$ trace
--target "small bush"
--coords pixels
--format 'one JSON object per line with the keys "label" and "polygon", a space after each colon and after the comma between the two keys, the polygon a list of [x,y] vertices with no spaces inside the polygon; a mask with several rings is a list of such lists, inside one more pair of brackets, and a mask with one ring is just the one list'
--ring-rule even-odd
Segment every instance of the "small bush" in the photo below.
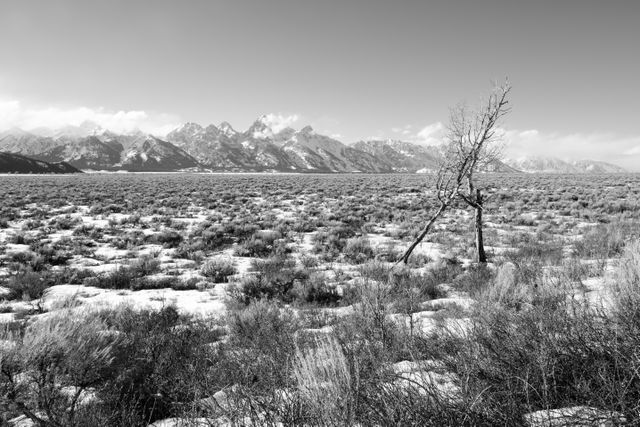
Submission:
{"label": "small bush", "polygon": [[278,257],[273,257],[266,260],[255,260],[252,264],[254,269],[257,270],[255,274],[244,277],[239,284],[239,292],[235,298],[247,304],[252,301],[264,299],[278,299],[284,302],[291,302],[295,297],[293,290],[295,283],[299,281],[306,280],[308,277],[307,271],[296,269],[294,260]]}
{"label": "small bush", "polygon": [[276,302],[272,301],[260,300],[251,303],[240,310],[230,312],[227,321],[229,329],[229,340],[224,349],[229,352],[228,356],[220,361],[217,372],[223,382],[240,384],[261,390],[265,392],[271,392],[276,388],[290,385],[290,362],[295,351],[294,336],[299,324],[291,310],[280,308]]}
{"label": "small bush", "polygon": [[350,263],[357,264],[361,264],[373,258],[374,256],[374,251],[370,244],[369,240],[363,237],[348,239],[343,252],[344,256]]}
{"label": "small bush", "polygon": [[8,279],[5,285],[11,292],[9,295],[8,299],[17,299],[19,298],[27,301],[41,298],[46,290],[48,288],[56,283],[52,281],[50,276],[29,270],[23,270],[12,276]]}
{"label": "small bush", "polygon": [[[88,401],[88,406],[82,402],[91,388],[101,384],[112,372],[117,335],[108,334],[108,327],[99,318],[90,316],[79,318],[67,310],[63,310],[45,318],[37,320],[27,327],[22,338],[18,338],[9,352],[2,350],[2,362],[3,374],[0,378],[0,387],[4,392],[0,402],[13,404],[23,412],[29,412],[42,425],[87,425],[82,421],[95,407],[95,402]],[[18,374],[22,377],[20,383],[10,380]],[[73,393],[64,393],[64,389],[71,389]]]}
{"label": "small bush", "polygon": [[232,259],[225,257],[216,257],[206,261],[201,270],[201,274],[216,283],[226,282],[230,276],[237,274],[237,270]]}
{"label": "small bush", "polygon": [[120,266],[114,270],[105,274],[99,276],[87,278],[84,285],[107,289],[131,289],[135,287],[138,277],[129,267]]}
{"label": "small bush", "polygon": [[160,271],[160,261],[157,259],[149,255],[143,255],[137,259],[132,262],[129,267],[131,274],[137,277],[143,277],[147,276],[152,275]]}
{"label": "small bush", "polygon": [[164,231],[154,236],[154,240],[161,244],[166,248],[173,248],[178,247],[183,240],[183,236],[179,233],[170,229],[169,231]]}
{"label": "small bush", "polygon": [[280,253],[284,253],[285,250],[282,246],[282,244],[278,245],[280,239],[282,239],[282,235],[278,232],[272,231],[258,231],[247,240],[241,244],[236,248],[235,253],[237,256],[248,257],[257,257],[262,258],[267,257],[273,253],[280,247]]}
{"label": "small bush", "polygon": [[335,305],[340,301],[341,297],[335,284],[332,285],[328,283],[326,277],[322,274],[315,274],[310,276],[308,280],[299,281],[297,285],[293,291],[300,302],[322,305]]}

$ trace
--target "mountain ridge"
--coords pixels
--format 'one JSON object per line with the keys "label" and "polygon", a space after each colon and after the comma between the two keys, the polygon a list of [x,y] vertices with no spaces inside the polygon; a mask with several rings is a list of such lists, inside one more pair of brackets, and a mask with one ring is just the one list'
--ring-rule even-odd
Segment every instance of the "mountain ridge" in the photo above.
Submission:
{"label": "mountain ridge", "polygon": [[56,174],[77,173],[83,173],[66,162],[54,163],[46,162],[24,156],[19,154],[0,152],[0,173],[43,174],[52,173]]}
{"label": "mountain ridge", "polygon": [[[163,137],[154,136],[137,130],[120,133],[105,129],[92,122],[84,122],[77,126],[67,126],[56,130],[41,128],[30,131],[14,128],[0,133],[0,151],[22,155],[46,162],[67,162],[74,167],[87,170],[166,171],[272,172],[327,173],[431,173],[436,171],[443,155],[439,146],[417,144],[400,140],[363,140],[348,144],[317,132],[309,125],[299,130],[271,123],[269,116],[263,114],[244,131],[237,131],[227,122],[203,126],[194,122],[186,122]],[[551,157],[533,157],[496,161],[486,166],[483,172],[510,173],[528,172],[559,173],[624,173],[624,169],[606,162],[585,160],[570,162]]]}
{"label": "mountain ridge", "polygon": [[584,160],[566,161],[555,157],[547,156],[525,156],[515,159],[505,159],[506,164],[518,170],[528,173],[555,173],[559,174],[592,173],[623,173],[627,172],[625,169],[613,164],[601,161],[582,159]]}

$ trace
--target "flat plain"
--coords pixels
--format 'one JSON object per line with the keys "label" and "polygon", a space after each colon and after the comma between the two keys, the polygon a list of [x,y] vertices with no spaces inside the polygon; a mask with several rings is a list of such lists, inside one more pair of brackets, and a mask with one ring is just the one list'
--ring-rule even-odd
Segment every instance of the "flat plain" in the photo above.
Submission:
{"label": "flat plain", "polygon": [[[23,406],[61,425],[157,425],[295,425],[299,424],[426,425],[543,425],[553,409],[569,407],[569,416],[592,416],[638,422],[640,328],[634,310],[640,309],[640,174],[580,175],[486,174],[479,178],[487,198],[484,210],[484,237],[489,264],[475,264],[473,213],[461,204],[449,210],[404,266],[395,264],[436,208],[431,175],[113,174],[48,176],[0,176],[0,320],[3,326],[2,385],[6,390],[4,421],[24,413]],[[50,359],[53,349],[62,351],[54,364]],[[83,351],[90,366],[76,360]]]}

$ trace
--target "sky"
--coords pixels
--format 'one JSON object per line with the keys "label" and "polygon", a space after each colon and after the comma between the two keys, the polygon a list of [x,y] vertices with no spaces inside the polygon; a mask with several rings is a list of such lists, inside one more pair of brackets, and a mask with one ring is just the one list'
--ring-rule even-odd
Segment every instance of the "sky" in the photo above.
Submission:
{"label": "sky", "polygon": [[205,125],[227,121],[242,131],[264,113],[277,125],[308,126],[347,143],[370,138],[392,138],[424,143],[439,142],[448,121],[449,108],[463,101],[474,107],[494,82],[508,77],[513,87],[510,113],[504,121],[506,156],[551,155],[567,159],[587,158],[612,162],[640,172],[640,1],[634,0],[441,0],[183,0],[0,0],[0,129],[16,126],[26,128],[75,124],[88,119],[114,130],[136,128],[162,135],[187,120]]}

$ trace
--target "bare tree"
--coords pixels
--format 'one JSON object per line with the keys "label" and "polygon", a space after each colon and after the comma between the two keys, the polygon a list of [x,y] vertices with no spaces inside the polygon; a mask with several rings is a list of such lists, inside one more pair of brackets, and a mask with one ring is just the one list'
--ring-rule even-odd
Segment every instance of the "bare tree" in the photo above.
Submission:
{"label": "bare tree", "polygon": [[474,210],[476,261],[482,263],[486,262],[482,231],[482,215],[485,198],[475,183],[475,175],[480,169],[491,166],[499,157],[501,149],[497,132],[500,121],[510,110],[508,98],[512,86],[506,80],[502,85],[496,85],[487,98],[481,104],[479,110],[470,110],[463,104],[451,110],[443,157],[436,175],[436,192],[439,206],[416,239],[404,253],[398,262],[407,262],[414,249],[426,236],[436,221],[456,199],[461,199]]}

